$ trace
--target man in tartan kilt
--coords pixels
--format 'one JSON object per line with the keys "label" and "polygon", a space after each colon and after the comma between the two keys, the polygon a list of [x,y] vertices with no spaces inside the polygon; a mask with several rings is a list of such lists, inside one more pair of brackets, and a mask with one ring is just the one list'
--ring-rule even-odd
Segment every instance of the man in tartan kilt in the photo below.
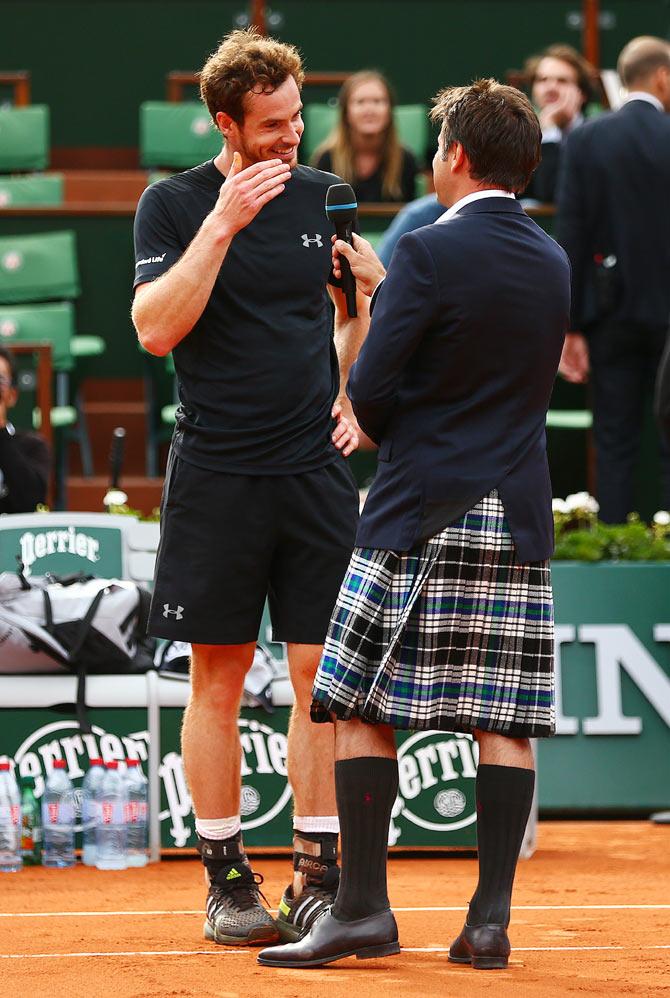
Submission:
{"label": "man in tartan kilt", "polygon": [[374,312],[368,336],[350,375],[348,390],[361,428],[379,444],[379,467],[361,518],[355,549],[335,607],[313,693],[312,720],[336,720],[336,784],[342,846],[342,877],[335,903],[299,942],[260,953],[259,962],[271,966],[312,967],[348,956],[373,957],[399,953],[397,927],[389,905],[386,882],[388,825],[399,784],[394,729],[472,731],[481,751],[477,782],[479,879],[462,932],[451,946],[449,959],[481,970],[507,967],[510,948],[507,932],[514,875],[534,790],[534,763],[529,739],[554,734],[553,608],[549,561],[554,546],[545,422],[569,318],[569,265],[564,251],[526,215],[513,194],[525,188],[540,158],[541,129],[528,100],[518,91],[489,79],[438,93],[432,115],[442,128],[433,167],[437,196],[448,209],[437,222],[401,237],[386,274],[367,242],[356,236],[353,248],[336,241],[334,258],[345,255]]}

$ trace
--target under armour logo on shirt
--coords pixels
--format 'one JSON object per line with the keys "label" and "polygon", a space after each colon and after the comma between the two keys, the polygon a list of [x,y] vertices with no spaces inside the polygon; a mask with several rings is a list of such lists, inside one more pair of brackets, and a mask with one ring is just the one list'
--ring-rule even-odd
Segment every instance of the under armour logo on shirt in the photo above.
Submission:
{"label": "under armour logo on shirt", "polygon": [[317,246],[318,248],[322,248],[324,244],[323,245],[321,234],[316,233],[314,237],[310,238],[306,232],[302,236],[303,246],[308,248],[313,244]]}
{"label": "under armour logo on shirt", "polygon": [[170,615],[174,615],[178,621],[179,620],[183,619],[183,613],[184,607],[179,604],[175,610],[171,609],[169,604],[164,604],[164,609],[163,614],[164,618],[168,619]]}

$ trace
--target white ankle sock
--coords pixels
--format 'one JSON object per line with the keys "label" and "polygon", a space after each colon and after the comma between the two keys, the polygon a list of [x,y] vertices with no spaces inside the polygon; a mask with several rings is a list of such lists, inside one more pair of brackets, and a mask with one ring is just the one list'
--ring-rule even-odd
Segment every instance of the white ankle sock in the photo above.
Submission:
{"label": "white ankle sock", "polygon": [[241,828],[241,820],[239,815],[229,817],[213,819],[200,819],[196,818],[195,824],[196,831],[201,838],[218,841],[232,838],[238,834]]}
{"label": "white ankle sock", "polygon": [[333,833],[339,833],[339,819],[337,815],[331,816],[304,816],[294,815],[293,820],[293,827],[294,831],[316,834],[324,832]]}

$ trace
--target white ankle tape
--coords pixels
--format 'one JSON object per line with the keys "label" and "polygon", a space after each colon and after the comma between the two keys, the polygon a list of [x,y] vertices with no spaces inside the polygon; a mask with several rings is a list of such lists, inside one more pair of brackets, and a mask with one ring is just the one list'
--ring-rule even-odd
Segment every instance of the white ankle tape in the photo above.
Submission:
{"label": "white ankle tape", "polygon": [[196,818],[195,823],[196,831],[200,837],[218,841],[228,839],[237,835],[241,829],[241,820],[239,815],[236,816],[213,819],[200,819]]}
{"label": "white ankle tape", "polygon": [[294,831],[316,834],[324,832],[333,833],[339,833],[340,829],[338,816],[304,816],[294,815],[293,820],[293,827]]}

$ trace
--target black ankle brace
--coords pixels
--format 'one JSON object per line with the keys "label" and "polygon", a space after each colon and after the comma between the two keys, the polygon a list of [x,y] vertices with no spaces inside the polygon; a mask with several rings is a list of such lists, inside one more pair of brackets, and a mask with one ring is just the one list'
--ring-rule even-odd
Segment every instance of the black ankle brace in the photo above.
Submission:
{"label": "black ankle brace", "polygon": [[246,858],[243,845],[241,832],[235,836],[224,840],[207,839],[198,835],[197,848],[204,864],[210,872],[215,875],[221,868],[232,863],[245,861]]}
{"label": "black ankle brace", "polygon": [[301,873],[308,882],[317,882],[321,880],[329,868],[337,864],[338,852],[338,833],[326,832],[311,833],[295,830],[293,844],[293,865],[294,871]]}

